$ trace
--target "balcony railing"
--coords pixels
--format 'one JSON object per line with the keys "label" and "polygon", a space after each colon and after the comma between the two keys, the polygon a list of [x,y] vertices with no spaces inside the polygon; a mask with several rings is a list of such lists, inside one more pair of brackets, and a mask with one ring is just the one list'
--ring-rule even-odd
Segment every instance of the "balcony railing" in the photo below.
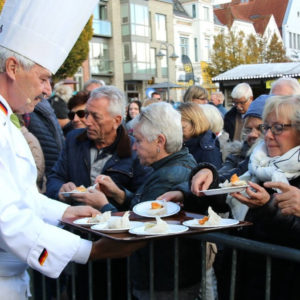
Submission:
{"label": "balcony railing", "polygon": [[95,20],[94,18],[93,23],[93,34],[97,36],[112,37],[112,29],[111,22],[106,20]]}
{"label": "balcony railing", "polygon": [[93,75],[105,75],[112,76],[114,72],[113,67],[113,62],[112,60],[108,60],[95,58],[90,60],[90,70]]}

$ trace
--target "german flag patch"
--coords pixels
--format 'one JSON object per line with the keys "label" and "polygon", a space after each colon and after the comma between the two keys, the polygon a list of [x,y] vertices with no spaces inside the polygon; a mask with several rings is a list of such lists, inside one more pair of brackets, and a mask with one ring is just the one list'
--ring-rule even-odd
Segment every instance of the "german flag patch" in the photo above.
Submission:
{"label": "german flag patch", "polygon": [[8,111],[4,104],[0,101],[0,111],[2,111],[6,116],[8,113]]}
{"label": "german flag patch", "polygon": [[46,249],[44,248],[40,256],[39,257],[38,262],[39,260],[40,265],[43,265],[48,256],[48,253]]}

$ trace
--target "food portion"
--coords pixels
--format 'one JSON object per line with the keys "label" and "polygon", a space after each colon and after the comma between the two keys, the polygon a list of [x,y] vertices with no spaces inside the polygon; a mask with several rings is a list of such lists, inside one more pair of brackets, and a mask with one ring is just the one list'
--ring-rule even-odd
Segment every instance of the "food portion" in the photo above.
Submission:
{"label": "food portion", "polygon": [[198,225],[203,226],[203,225],[208,226],[218,226],[221,222],[222,219],[217,213],[216,214],[210,206],[208,209],[208,215],[201,219],[195,219],[195,223]]}
{"label": "food portion", "polygon": [[156,216],[156,223],[150,222],[146,222],[144,228],[145,232],[157,234],[155,233],[167,233],[169,228],[169,225],[158,216]]}
{"label": "food portion", "polygon": [[148,214],[150,215],[157,216],[162,215],[167,213],[167,209],[165,205],[159,202],[155,201],[154,201],[150,203],[150,208],[148,210]]}
{"label": "food portion", "polygon": [[130,224],[129,217],[130,212],[128,211],[126,211],[122,217],[114,217],[110,218],[107,222],[107,228],[110,229],[119,229],[130,228]]}
{"label": "food portion", "polygon": [[238,176],[236,175],[238,174],[233,174],[230,179],[230,181],[227,180],[223,183],[221,183],[218,185],[222,188],[230,187],[241,186],[247,185],[247,182],[244,180],[240,180]]}
{"label": "food portion", "polygon": [[87,192],[88,190],[84,185],[80,185],[82,186],[79,186],[72,190],[71,192]]}
{"label": "food portion", "polygon": [[87,223],[94,223],[92,224],[99,223],[103,223],[108,221],[111,217],[111,211],[107,211],[102,214],[98,214],[88,219]]}

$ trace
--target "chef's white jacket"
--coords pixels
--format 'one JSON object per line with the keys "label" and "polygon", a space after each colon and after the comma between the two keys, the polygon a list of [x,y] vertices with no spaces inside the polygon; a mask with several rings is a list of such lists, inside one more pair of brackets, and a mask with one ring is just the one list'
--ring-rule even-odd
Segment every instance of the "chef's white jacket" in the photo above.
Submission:
{"label": "chef's white jacket", "polygon": [[20,274],[24,271],[27,265],[50,277],[57,278],[68,262],[73,261],[84,264],[88,259],[92,247],[92,243],[56,226],[61,218],[68,205],[48,198],[37,191],[36,180],[37,173],[34,161],[30,150],[22,134],[10,120],[11,110],[4,98],[0,95],[0,101],[7,109],[7,115],[4,109],[0,109],[0,276],[12,276]]}

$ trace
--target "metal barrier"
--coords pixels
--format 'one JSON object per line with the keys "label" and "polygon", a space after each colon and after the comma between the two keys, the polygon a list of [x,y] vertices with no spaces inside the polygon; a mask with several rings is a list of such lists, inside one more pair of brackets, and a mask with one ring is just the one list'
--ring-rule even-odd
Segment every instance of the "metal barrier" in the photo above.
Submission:
{"label": "metal barrier", "polygon": [[[201,255],[202,259],[202,263],[201,300],[206,300],[206,242],[211,242],[223,245],[233,249],[232,250],[231,283],[230,288],[230,300],[235,300],[236,269],[237,265],[237,251],[240,250],[261,254],[266,256],[266,285],[265,300],[270,300],[271,273],[272,261],[272,257],[284,259],[291,261],[300,263],[300,250],[272,244],[255,241],[223,233],[207,233],[187,237],[190,238],[200,240],[202,245],[202,251]],[[67,298],[64,298],[61,294],[61,289],[60,278],[56,280],[56,300],[66,300],[64,299],[76,300],[76,282],[75,278],[76,274],[76,265],[72,263],[71,266],[71,288],[68,290],[69,294]],[[178,267],[179,261],[178,238],[175,238],[175,252],[174,275],[175,288],[174,289],[174,300],[179,300],[178,293],[178,288],[179,276]],[[150,299],[155,300],[154,283],[153,254],[153,245],[156,241],[150,241],[150,272],[149,276],[150,284]],[[111,278],[112,274],[111,269],[111,260],[107,260],[107,299],[112,300],[112,285]],[[89,261],[88,268],[88,290],[89,297],[86,299],[94,300],[92,284],[93,274],[93,263]],[[127,292],[123,299],[132,300],[129,263],[130,261],[130,256],[127,260]],[[44,276],[42,276],[42,299],[33,294],[32,300],[46,300],[50,299],[46,291],[46,281]],[[30,271],[31,278],[33,273],[31,269]],[[32,282],[32,291],[34,286]]]}

